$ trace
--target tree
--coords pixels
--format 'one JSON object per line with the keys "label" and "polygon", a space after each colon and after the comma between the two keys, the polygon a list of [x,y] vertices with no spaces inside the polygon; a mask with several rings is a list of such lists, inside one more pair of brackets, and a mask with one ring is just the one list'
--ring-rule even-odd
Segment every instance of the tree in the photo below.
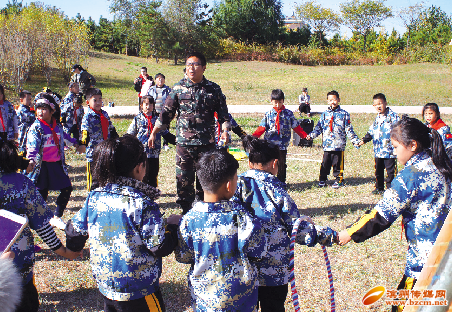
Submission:
{"label": "tree", "polygon": [[418,17],[411,26],[412,32],[412,39],[413,43],[419,46],[423,46],[429,44],[435,44],[443,46],[448,44],[452,37],[452,20],[450,16],[439,8],[435,6],[431,6],[420,13]]}
{"label": "tree", "polygon": [[418,18],[420,14],[423,7],[423,3],[421,2],[412,6],[406,7],[408,8],[403,8],[399,11],[398,15],[407,29],[408,35],[407,33],[406,49],[407,51],[409,47],[409,43],[411,35],[412,28],[415,22]]}
{"label": "tree", "polygon": [[366,53],[366,41],[368,33],[375,27],[380,26],[381,22],[387,18],[393,16],[391,8],[385,6],[384,4],[385,0],[363,0],[362,2],[359,0],[350,0],[352,1],[340,4],[343,19],[349,28],[363,37],[363,49]]}
{"label": "tree", "polygon": [[283,18],[281,10],[281,2],[278,0],[223,0],[220,4],[215,7],[213,17],[215,26],[222,29],[227,37],[232,37],[237,40],[243,41],[247,43],[253,42],[262,44],[275,42],[279,39],[282,32]]}
{"label": "tree", "polygon": [[324,8],[319,4],[314,1],[307,1],[298,6],[295,7],[298,16],[302,20],[307,24],[318,34],[318,38],[319,42],[322,42],[322,37],[324,37],[327,31],[333,31],[338,30],[342,21],[339,15],[332,10],[328,8]]}

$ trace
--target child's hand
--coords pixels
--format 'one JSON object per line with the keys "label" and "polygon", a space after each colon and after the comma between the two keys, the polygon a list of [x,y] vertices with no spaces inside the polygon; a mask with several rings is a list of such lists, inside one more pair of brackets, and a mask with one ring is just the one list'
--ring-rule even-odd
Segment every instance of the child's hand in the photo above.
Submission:
{"label": "child's hand", "polygon": [[148,146],[151,148],[154,148],[155,138],[155,134],[153,133],[152,132],[149,136],[148,142]]}
{"label": "child's hand", "polygon": [[63,246],[56,250],[55,249],[55,253],[65,258],[72,260],[78,257],[79,256],[83,257],[83,250],[79,252],[75,252]]}
{"label": "child's hand", "polygon": [[357,145],[359,147],[365,144],[364,141],[361,140]]}
{"label": "child's hand", "polygon": [[84,145],[79,145],[76,149],[78,153],[82,154],[86,152],[86,146]]}
{"label": "child's hand", "polygon": [[347,231],[345,230],[341,231],[338,236],[339,240],[338,245],[343,246],[349,242],[350,242],[351,238]]}
{"label": "child's hand", "polygon": [[173,224],[178,225],[180,221],[180,220],[182,217],[182,215],[175,215],[174,214],[170,215],[167,219],[167,224]]}
{"label": "child's hand", "polygon": [[9,252],[4,252],[0,257],[2,259],[9,259],[13,260],[15,256],[15,253],[11,251],[7,251]]}
{"label": "child's hand", "polygon": [[307,140],[311,140],[311,138],[308,134],[305,139]]}
{"label": "child's hand", "polygon": [[27,173],[29,173],[33,170],[35,163],[33,160],[30,160],[29,164],[26,170]]}
{"label": "child's hand", "polygon": [[230,143],[229,142],[229,138],[228,133],[227,131],[223,131],[221,135],[220,140],[223,140],[225,143],[226,144]]}

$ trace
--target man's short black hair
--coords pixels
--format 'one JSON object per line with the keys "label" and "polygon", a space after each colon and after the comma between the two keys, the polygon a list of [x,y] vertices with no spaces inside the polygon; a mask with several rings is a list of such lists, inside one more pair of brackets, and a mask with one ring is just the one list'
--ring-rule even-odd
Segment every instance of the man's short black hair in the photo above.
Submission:
{"label": "man's short black hair", "polygon": [[192,52],[188,54],[186,58],[187,59],[191,57],[195,57],[199,59],[201,61],[201,65],[204,66],[206,66],[206,59],[204,55],[200,52]]}
{"label": "man's short black hair", "polygon": [[386,98],[384,94],[382,93],[378,93],[373,96],[373,100],[379,99],[385,102],[386,102]]}
{"label": "man's short black hair", "polygon": [[273,91],[272,89],[271,96],[271,100],[284,100],[284,94],[282,90],[280,89],[274,89]]}
{"label": "man's short black hair", "polygon": [[32,95],[30,91],[24,90],[19,93],[19,98],[22,99],[26,98],[27,95],[31,95],[30,96]]}
{"label": "man's short black hair", "polygon": [[339,100],[340,98],[339,93],[337,91],[333,90],[327,93],[327,99],[328,97],[328,96],[333,95],[337,97]]}
{"label": "man's short black hair", "polygon": [[222,185],[233,178],[239,167],[238,161],[224,149],[216,149],[204,153],[196,164],[197,176],[204,191],[213,194],[215,194]]}
{"label": "man's short black hair", "polygon": [[143,67],[145,66],[142,67],[140,68],[146,70],[147,73],[147,67]]}
{"label": "man's short black hair", "polygon": [[85,97],[88,102],[94,95],[98,95],[102,96],[102,93],[100,89],[96,88],[89,88],[86,92],[86,93]]}

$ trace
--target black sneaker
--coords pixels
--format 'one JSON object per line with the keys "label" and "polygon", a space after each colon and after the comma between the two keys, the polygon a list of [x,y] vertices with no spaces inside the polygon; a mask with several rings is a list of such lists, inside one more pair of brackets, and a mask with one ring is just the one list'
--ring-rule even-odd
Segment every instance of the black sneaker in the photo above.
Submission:
{"label": "black sneaker", "polygon": [[325,187],[326,186],[326,182],[324,181],[319,181],[318,183],[318,187]]}
{"label": "black sneaker", "polygon": [[377,195],[382,195],[384,194],[384,190],[378,189],[374,189],[372,192],[372,194]]}

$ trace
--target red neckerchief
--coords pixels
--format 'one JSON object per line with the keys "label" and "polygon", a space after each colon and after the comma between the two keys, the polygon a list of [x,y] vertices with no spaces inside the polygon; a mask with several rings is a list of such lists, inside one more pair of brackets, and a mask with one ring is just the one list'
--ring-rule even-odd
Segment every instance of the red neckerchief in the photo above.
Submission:
{"label": "red neckerchief", "polygon": [[145,77],[140,74],[140,76],[138,77],[142,78],[142,86],[145,82],[145,80],[148,80],[149,76],[150,75],[146,75],[146,77]]}
{"label": "red neckerchief", "polygon": [[153,127],[152,120],[153,116],[151,115],[149,116],[143,113],[146,118],[147,118],[148,126],[148,131],[149,135],[152,133],[153,129],[154,125]]}
{"label": "red neckerchief", "polygon": [[275,122],[278,133],[279,135],[280,133],[280,112],[285,109],[285,107],[283,104],[279,111],[278,111],[274,108],[277,113],[276,119]]}
{"label": "red neckerchief", "polygon": [[441,128],[447,125],[440,119],[439,119],[433,124],[429,124],[428,126],[438,131]]}
{"label": "red neckerchief", "polygon": [[55,131],[56,125],[57,127],[56,121],[53,117],[52,120],[53,122],[51,127],[47,122],[43,120],[38,117],[39,121],[48,127],[49,127],[52,133],[53,138],[56,145],[58,149],[58,153],[60,153],[59,150],[59,139],[57,133]]}
{"label": "red neckerchief", "polygon": [[217,142],[219,142],[221,135],[221,128],[218,118],[218,113],[216,112],[214,112],[214,116],[216,119],[217,120],[218,138]]}
{"label": "red neckerchief", "polygon": [[[5,132],[7,132],[7,129],[5,128],[1,109],[0,107],[0,121]],[[1,107],[4,103],[4,100],[0,100],[0,105]]]}
{"label": "red neckerchief", "polygon": [[107,119],[102,112],[103,111],[96,112],[98,111],[93,110],[100,118],[101,122],[102,132],[104,140],[107,140],[108,138],[108,131],[109,123]]}
{"label": "red neckerchief", "polygon": [[73,105],[74,111],[74,121],[77,128],[78,130],[77,115],[77,110],[78,108]]}

